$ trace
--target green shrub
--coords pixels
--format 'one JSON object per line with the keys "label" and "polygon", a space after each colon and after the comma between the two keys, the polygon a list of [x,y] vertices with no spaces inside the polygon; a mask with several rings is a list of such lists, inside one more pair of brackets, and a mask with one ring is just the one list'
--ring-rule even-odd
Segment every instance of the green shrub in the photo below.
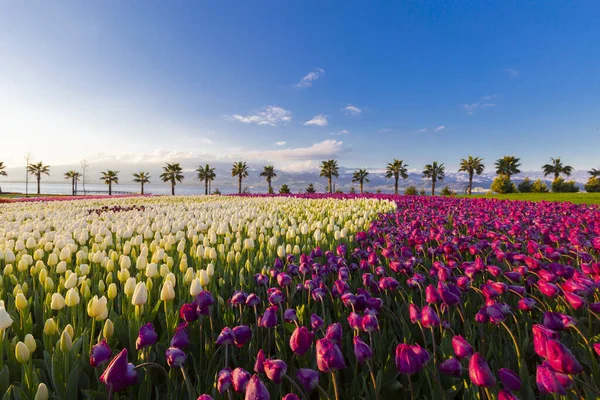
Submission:
{"label": "green shrub", "polygon": [[221,193],[219,189],[218,188],[216,189],[212,192],[212,194],[217,195],[221,195]]}
{"label": "green shrub", "polygon": [[447,186],[445,186],[440,192],[442,196],[451,196],[457,194]]}
{"label": "green shrub", "polygon": [[540,179],[538,179],[533,183],[532,188],[532,192],[537,193],[546,193],[549,191],[547,186],[545,182]]}
{"label": "green shrub", "polygon": [[289,194],[291,192],[289,186],[286,184],[282,184],[279,191],[280,194]]}
{"label": "green shrub", "polygon": [[599,193],[600,191],[600,179],[596,177],[590,177],[585,186],[584,187],[586,192],[593,193]]}
{"label": "green shrub", "polygon": [[426,194],[425,188],[424,190],[423,188],[419,191],[419,195],[421,196],[425,196]]}
{"label": "green shrub", "polygon": [[501,174],[496,177],[493,182],[491,188],[492,191],[500,194],[513,193],[517,192],[517,189],[513,182],[511,182],[510,178],[506,175]]}
{"label": "green shrub", "polygon": [[315,189],[313,184],[311,182],[306,189],[306,193],[316,193],[316,189]]}
{"label": "green shrub", "polygon": [[350,194],[354,194],[356,193],[356,189],[353,187],[351,187],[349,191]]}
{"label": "green shrub", "polygon": [[562,178],[560,177],[555,179],[552,183],[552,192],[561,193],[574,193],[579,191],[579,189],[576,184],[575,181],[571,180],[570,181],[566,181]]}
{"label": "green shrub", "polygon": [[518,191],[521,193],[529,193],[533,191],[533,183],[527,176],[518,186]]}
{"label": "green shrub", "polygon": [[405,190],[404,194],[407,195],[417,195],[417,190],[415,186],[408,186]]}

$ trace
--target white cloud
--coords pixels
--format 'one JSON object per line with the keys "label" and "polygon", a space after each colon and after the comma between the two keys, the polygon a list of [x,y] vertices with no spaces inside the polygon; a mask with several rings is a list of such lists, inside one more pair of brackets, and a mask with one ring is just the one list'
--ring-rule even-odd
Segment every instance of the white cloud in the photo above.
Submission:
{"label": "white cloud", "polygon": [[508,67],[510,68],[505,68],[504,71],[505,72],[512,78],[517,77],[520,75],[520,71],[514,68]]}
{"label": "white cloud", "polygon": [[277,146],[284,146],[286,143],[286,141],[279,141],[275,143]]}
{"label": "white cloud", "polygon": [[434,132],[439,132],[446,128],[445,126],[441,125],[434,129]]}
{"label": "white cloud", "polygon": [[303,125],[306,126],[319,126],[323,127],[328,125],[328,123],[327,116],[321,114],[314,117],[310,120],[305,122]]}
{"label": "white cloud", "polygon": [[487,95],[482,97],[481,99],[484,101],[488,101],[493,99],[499,96],[496,94],[492,94],[494,95]]}
{"label": "white cloud", "polygon": [[343,109],[344,110],[346,111],[346,114],[353,115],[358,115],[362,113],[362,110],[356,106],[350,104]]}
{"label": "white cloud", "polygon": [[490,103],[489,101],[497,97],[497,94],[483,96],[479,102],[463,104],[459,107],[468,115],[472,115],[478,110],[484,108],[497,106],[495,103]]}
{"label": "white cloud", "polygon": [[422,128],[417,131],[418,132],[422,133],[427,132],[428,128]]}
{"label": "white cloud", "polygon": [[274,106],[267,106],[254,115],[245,116],[234,114],[230,118],[237,121],[248,124],[253,124],[273,126],[277,126],[278,124],[290,122],[292,118],[291,116],[291,112],[280,107]]}
{"label": "white cloud", "polygon": [[160,163],[174,161],[181,161],[197,157],[199,156],[189,151],[169,150],[160,148],[150,152],[145,153],[141,152],[105,153],[95,153],[86,157],[86,160],[90,163],[101,163],[112,162],[133,164],[138,163]]}
{"label": "white cloud", "polygon": [[350,133],[348,130],[344,129],[343,130],[336,132],[330,132],[330,135],[335,135],[337,136],[346,135]]}
{"label": "white cloud", "polygon": [[307,161],[298,162],[289,164],[281,168],[282,171],[292,173],[296,173],[307,172],[316,173],[320,171],[321,162],[317,160],[305,160]]}
{"label": "white cloud", "polygon": [[314,81],[320,78],[325,72],[325,70],[321,68],[316,68],[316,69],[310,72],[301,79],[295,86],[301,88],[307,88],[312,86],[313,82]]}
{"label": "white cloud", "polygon": [[383,129],[379,129],[379,133],[386,133],[391,132],[391,128],[381,128]]}
{"label": "white cloud", "polygon": [[308,160],[318,158],[326,158],[338,155],[344,151],[343,142],[335,140],[327,140],[317,143],[316,143],[309,147],[299,148],[289,148],[277,150],[255,151],[251,151],[239,154],[251,159],[255,159],[272,161],[303,160]]}

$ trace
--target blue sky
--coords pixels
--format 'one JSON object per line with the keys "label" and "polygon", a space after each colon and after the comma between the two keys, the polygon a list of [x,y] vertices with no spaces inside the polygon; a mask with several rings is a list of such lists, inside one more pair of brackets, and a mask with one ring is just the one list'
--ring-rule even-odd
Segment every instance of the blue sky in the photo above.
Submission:
{"label": "blue sky", "polygon": [[246,159],[252,163],[273,162],[278,167],[293,171],[313,170],[321,159],[335,157],[346,167],[381,168],[393,158],[403,159],[415,170],[436,159],[455,171],[459,160],[469,154],[484,157],[489,165],[505,153],[521,156],[524,169],[536,170],[552,156],[559,156],[579,170],[598,166],[600,142],[600,54],[600,3],[593,1],[453,1],[376,2],[338,1],[114,1],[0,2],[0,60],[0,158],[10,167],[22,163],[25,151],[50,164],[76,164],[83,156],[93,161],[158,162],[189,158],[204,162]]}

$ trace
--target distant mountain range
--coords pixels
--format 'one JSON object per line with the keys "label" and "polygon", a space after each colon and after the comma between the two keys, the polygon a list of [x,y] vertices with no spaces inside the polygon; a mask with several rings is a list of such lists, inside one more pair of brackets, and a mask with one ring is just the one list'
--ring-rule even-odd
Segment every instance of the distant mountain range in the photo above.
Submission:
{"label": "distant mountain range", "polygon": [[[120,184],[132,183],[132,173],[140,171],[150,171],[152,184],[159,184],[162,164],[154,163],[139,164],[129,163],[95,163],[90,165],[87,175],[87,183],[99,183],[100,172],[109,169],[119,170]],[[303,191],[312,182],[318,192],[325,192],[328,179],[319,177],[319,172],[313,169],[312,171],[296,172],[276,170],[277,176],[273,181],[273,186],[276,191],[285,182],[293,192]],[[231,163],[214,162],[210,165],[215,168],[217,178],[212,183],[213,191],[218,188],[230,192],[237,189],[237,179],[231,176]],[[385,171],[381,169],[370,169],[369,182],[365,184],[365,191],[373,192],[380,190],[385,193],[393,192],[393,180],[385,178]],[[252,192],[260,193],[268,191],[265,179],[259,176],[262,166],[249,163],[250,170],[249,177],[244,179],[243,186],[248,188]],[[447,172],[444,181],[438,182],[436,190],[441,190],[445,185],[458,192],[465,192],[468,182],[468,175],[464,173]],[[340,167],[339,178],[334,180],[335,188],[347,192],[354,186],[358,192],[358,183],[352,183],[352,176],[354,169]],[[431,186],[431,182],[422,178],[420,173],[412,172],[406,180],[401,179],[399,185],[401,192],[409,185],[428,190]],[[43,176],[43,182],[67,182],[63,177],[63,173],[71,169],[82,170],[78,165],[64,165],[62,166],[51,166],[50,176]],[[182,186],[204,186],[197,179],[195,169],[197,165],[188,160],[182,163],[185,178]],[[473,187],[475,191],[481,192],[488,191],[496,175],[490,171],[478,176],[474,176]],[[25,169],[11,168],[6,170],[9,176],[0,178],[0,185],[4,182],[23,182],[25,177]],[[526,171],[512,178],[517,184],[527,176],[532,180],[541,179],[550,185],[552,177],[544,177],[542,171]],[[589,177],[587,171],[576,170],[569,179],[574,179],[581,189]],[[35,182],[35,178],[30,176],[30,182]]]}

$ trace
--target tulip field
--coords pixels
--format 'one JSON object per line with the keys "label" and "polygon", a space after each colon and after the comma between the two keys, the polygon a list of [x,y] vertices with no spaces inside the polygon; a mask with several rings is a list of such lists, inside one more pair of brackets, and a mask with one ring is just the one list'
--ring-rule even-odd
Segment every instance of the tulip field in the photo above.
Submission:
{"label": "tulip field", "polygon": [[0,399],[191,399],[285,399],[531,399],[541,398],[600,399],[600,206],[565,203],[526,202],[422,196],[313,194],[281,196],[148,196],[0,204]]}

